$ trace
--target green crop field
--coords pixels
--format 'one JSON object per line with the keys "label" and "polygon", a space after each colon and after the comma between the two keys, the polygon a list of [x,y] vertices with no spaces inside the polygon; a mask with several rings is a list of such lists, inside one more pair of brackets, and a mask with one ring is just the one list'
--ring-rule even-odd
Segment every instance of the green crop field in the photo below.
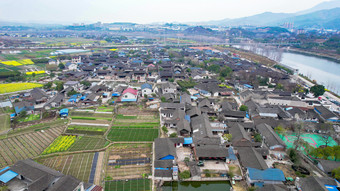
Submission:
{"label": "green crop field", "polygon": [[21,119],[18,121],[25,122],[37,120],[41,119],[40,118],[40,114],[34,115],[35,114],[30,114],[32,115],[29,115],[25,118],[23,119]]}
{"label": "green crop field", "polygon": [[117,114],[119,115],[116,115],[116,119],[137,119],[137,116],[126,116],[121,114]]}
{"label": "green crop field", "polygon": [[116,128],[112,128],[107,136],[109,140],[114,141],[154,141],[154,139],[158,137],[158,129],[142,129],[140,128],[136,129],[128,128],[120,129]]}
{"label": "green crop field", "polygon": [[107,142],[109,142],[102,138],[90,137],[84,137],[86,136],[79,138],[69,149],[68,151],[74,151],[87,150],[91,150],[103,148],[107,143]]}
{"label": "green crop field", "polygon": [[107,130],[107,128],[105,127],[89,126],[85,126],[71,125],[73,126],[69,126],[66,132],[66,133],[77,134],[96,135],[103,135]]}
{"label": "green crop field", "polygon": [[124,181],[126,180],[120,181],[106,181],[105,184],[105,191],[150,191],[151,189],[151,183],[149,179],[133,179],[135,180],[130,180]]}
{"label": "green crop field", "polygon": [[10,128],[10,115],[8,114],[2,114],[4,115],[0,115],[0,132],[1,132]]}

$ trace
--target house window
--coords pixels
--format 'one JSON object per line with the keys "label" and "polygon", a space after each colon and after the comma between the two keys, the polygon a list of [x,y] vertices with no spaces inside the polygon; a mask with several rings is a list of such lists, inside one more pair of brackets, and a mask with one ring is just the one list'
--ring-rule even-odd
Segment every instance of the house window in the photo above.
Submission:
{"label": "house window", "polygon": [[125,99],[126,98],[129,96],[125,95]]}

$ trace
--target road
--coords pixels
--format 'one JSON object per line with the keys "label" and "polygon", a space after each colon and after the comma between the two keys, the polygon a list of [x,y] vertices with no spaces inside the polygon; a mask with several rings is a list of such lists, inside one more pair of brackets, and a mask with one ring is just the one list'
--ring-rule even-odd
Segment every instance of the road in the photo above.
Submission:
{"label": "road", "polygon": [[[324,96],[329,98],[332,99],[336,100],[336,101],[340,102],[340,98],[339,98],[328,92],[326,92],[325,91]],[[303,81],[304,83],[310,87],[314,86],[316,84],[314,84],[309,81],[305,79],[300,76],[299,75],[299,79]]]}

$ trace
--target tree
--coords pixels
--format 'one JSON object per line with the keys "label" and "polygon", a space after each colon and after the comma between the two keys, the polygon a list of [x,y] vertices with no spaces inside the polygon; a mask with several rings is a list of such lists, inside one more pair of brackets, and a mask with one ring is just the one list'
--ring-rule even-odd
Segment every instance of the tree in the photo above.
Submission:
{"label": "tree", "polygon": [[284,88],[282,84],[278,83],[275,88],[276,89],[283,90]]}
{"label": "tree", "polygon": [[169,137],[172,138],[173,138],[177,137],[177,133],[171,133]]}
{"label": "tree", "polygon": [[241,105],[239,109],[241,110],[239,111],[247,111],[248,109],[249,108],[245,105]]}
{"label": "tree", "polygon": [[321,139],[322,141],[325,145],[327,147],[330,142],[331,142],[332,138],[332,134],[334,133],[333,131],[334,129],[332,128],[332,124],[328,123],[322,123],[321,125],[321,129],[326,132],[323,134]]}
{"label": "tree", "polygon": [[191,73],[191,69],[189,68],[187,68],[186,71],[187,73]]}
{"label": "tree", "polygon": [[55,75],[52,71],[50,74],[50,77],[51,79],[55,77]]}
{"label": "tree", "polygon": [[191,177],[190,171],[189,170],[185,170],[185,171],[179,173],[179,177],[182,179],[187,179]]}
{"label": "tree", "polygon": [[19,114],[19,118],[26,118],[27,114],[27,111],[21,111]]}
{"label": "tree", "polygon": [[56,90],[60,92],[61,91],[64,89],[63,84],[63,82],[60,82],[56,83],[57,87],[56,85]]}
{"label": "tree", "polygon": [[216,73],[219,73],[220,69],[220,66],[215,64],[210,65],[207,69],[208,71]]}
{"label": "tree", "polygon": [[167,102],[166,98],[163,96],[161,98],[161,102]]}
{"label": "tree", "polygon": [[78,94],[78,92],[74,90],[72,90],[68,92],[67,95],[70,96],[77,94]]}
{"label": "tree", "polygon": [[164,126],[163,125],[162,130],[165,134],[168,133],[168,130],[166,126]]}
{"label": "tree", "polygon": [[170,77],[169,82],[174,82],[174,80],[175,79],[171,78]]}
{"label": "tree", "polygon": [[229,67],[227,66],[223,68],[220,72],[220,76],[225,78],[226,77],[230,76],[232,72],[232,69]]}
{"label": "tree", "polygon": [[294,164],[298,164],[299,162],[299,156],[296,151],[297,150],[295,150],[291,148],[292,149],[288,149],[288,154],[291,160]]}
{"label": "tree", "polygon": [[294,126],[294,130],[296,139],[293,144],[295,145],[295,150],[297,150],[302,144],[301,138],[303,125],[301,124],[303,123],[296,123]]}
{"label": "tree", "polygon": [[257,133],[254,135],[255,142],[262,142],[262,138],[261,134]]}
{"label": "tree", "polygon": [[51,82],[47,82],[49,83],[44,84],[43,88],[46,89],[50,89],[52,87],[53,83]]}
{"label": "tree", "polygon": [[283,136],[286,135],[287,130],[282,126],[280,125],[278,126],[275,128],[274,127],[274,131],[278,134]]}
{"label": "tree", "polygon": [[230,142],[232,139],[232,134],[224,134],[223,137],[224,139]]}
{"label": "tree", "polygon": [[310,88],[310,92],[312,92],[316,98],[317,97],[318,97],[324,94],[325,92],[325,87],[322,85],[314,85],[314,86]]}
{"label": "tree", "polygon": [[36,75],[33,71],[32,76],[32,78],[35,79]]}
{"label": "tree", "polygon": [[64,68],[65,70],[65,65],[61,63],[58,65],[59,69],[63,70]]}
{"label": "tree", "polygon": [[87,88],[91,86],[91,83],[88,81],[82,81],[79,83],[83,85]]}
{"label": "tree", "polygon": [[332,177],[333,177],[338,180],[340,179],[340,167],[333,169],[332,172]]}

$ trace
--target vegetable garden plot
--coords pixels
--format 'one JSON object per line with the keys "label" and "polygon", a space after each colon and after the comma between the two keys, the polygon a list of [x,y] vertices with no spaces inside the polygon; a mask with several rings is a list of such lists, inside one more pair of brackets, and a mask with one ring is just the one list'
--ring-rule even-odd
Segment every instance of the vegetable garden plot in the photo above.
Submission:
{"label": "vegetable garden plot", "polygon": [[106,181],[105,184],[105,191],[146,191],[151,190],[151,183],[149,179],[133,179],[135,180],[111,181]]}
{"label": "vegetable garden plot", "polygon": [[90,137],[81,137],[70,147],[68,151],[75,151],[86,150],[90,150],[99,149],[104,147],[107,141],[106,140],[102,138]]}
{"label": "vegetable garden plot", "polygon": [[51,168],[61,172],[67,175],[71,175],[85,182],[88,182],[92,165],[93,157],[94,157],[94,153],[84,153],[80,154],[68,155],[59,156],[55,157],[43,158],[38,159],[38,162],[43,164]]}
{"label": "vegetable garden plot", "polygon": [[126,128],[120,129],[116,128],[112,128],[107,136],[109,140],[118,142],[121,141],[154,141],[154,139],[158,137],[158,129],[147,129],[137,128],[139,129]]}

